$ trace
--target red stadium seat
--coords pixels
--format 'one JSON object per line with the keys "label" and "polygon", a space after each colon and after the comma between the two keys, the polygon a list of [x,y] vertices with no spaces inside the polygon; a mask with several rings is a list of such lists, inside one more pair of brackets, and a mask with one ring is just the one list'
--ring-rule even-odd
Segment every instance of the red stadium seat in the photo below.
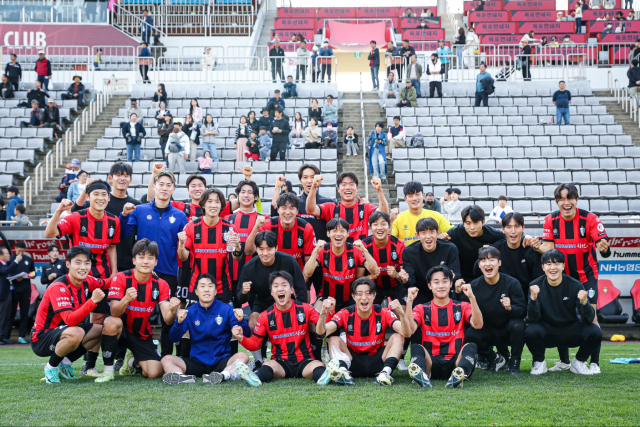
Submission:
{"label": "red stadium seat", "polygon": [[618,324],[626,324],[628,319],[628,314],[622,313],[622,307],[619,301],[620,290],[615,287],[612,281],[608,280],[598,280],[598,293],[597,314],[599,323]]}
{"label": "red stadium seat", "polygon": [[633,303],[633,312],[632,319],[636,324],[640,324],[640,279],[635,281],[633,286],[631,290],[631,294]]}

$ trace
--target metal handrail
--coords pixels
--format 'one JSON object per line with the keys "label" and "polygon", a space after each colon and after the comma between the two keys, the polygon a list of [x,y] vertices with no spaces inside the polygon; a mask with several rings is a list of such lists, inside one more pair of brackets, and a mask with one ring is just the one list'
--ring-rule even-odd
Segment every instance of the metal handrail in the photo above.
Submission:
{"label": "metal handrail", "polygon": [[53,177],[53,157],[55,156],[52,156],[53,150],[51,150],[46,154],[45,159],[45,178],[48,179]]}
{"label": "metal handrail", "polygon": [[42,176],[41,177],[43,171],[42,167],[42,163],[38,163],[34,170],[33,177],[34,175],[34,180],[35,194],[37,195],[40,190],[42,190],[43,181]]}
{"label": "metal handrail", "polygon": [[362,72],[359,73],[360,79],[360,100],[361,116],[361,120],[363,148],[362,150],[363,154],[363,169],[365,185],[365,196],[368,201],[369,193],[368,170],[367,154],[365,126],[365,122],[364,117],[365,117],[364,108],[363,94],[362,87]]}
{"label": "metal handrail", "polygon": [[30,206],[32,202],[31,187],[32,188],[31,176],[30,176],[26,178],[26,179],[23,183],[23,190],[25,195],[25,199]]}

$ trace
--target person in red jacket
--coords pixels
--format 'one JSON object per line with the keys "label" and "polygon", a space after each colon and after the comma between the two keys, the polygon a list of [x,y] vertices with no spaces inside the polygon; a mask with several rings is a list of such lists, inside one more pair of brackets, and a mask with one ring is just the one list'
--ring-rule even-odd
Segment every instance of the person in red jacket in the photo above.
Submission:
{"label": "person in red jacket", "polygon": [[36,72],[37,76],[37,80],[41,82],[45,89],[48,90],[48,86],[50,79],[52,76],[52,69],[51,62],[45,56],[45,51],[38,51],[39,58],[36,62],[34,71]]}

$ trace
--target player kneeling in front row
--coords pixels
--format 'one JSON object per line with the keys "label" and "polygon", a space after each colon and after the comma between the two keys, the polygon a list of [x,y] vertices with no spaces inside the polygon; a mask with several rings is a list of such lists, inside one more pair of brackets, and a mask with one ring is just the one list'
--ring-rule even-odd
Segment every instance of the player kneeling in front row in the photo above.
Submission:
{"label": "player kneeling in front row", "polygon": [[[579,347],[575,357],[570,364],[570,371],[576,374],[589,375],[593,374],[586,362],[591,354],[601,346],[602,332],[597,324],[592,323],[595,316],[595,309],[589,304],[588,293],[579,281],[563,273],[565,266],[565,255],[558,250],[554,249],[542,254],[541,261],[545,275],[531,282],[529,291],[528,312],[529,324],[525,333],[526,343],[533,357],[532,376],[546,373],[545,349],[561,346],[566,347]],[[580,312],[580,320],[576,312]]]}
{"label": "player kneeling in front row", "polygon": [[408,321],[412,321],[412,334],[420,327],[422,344],[411,344],[411,363],[408,370],[411,378],[422,387],[431,388],[430,379],[447,379],[446,388],[454,388],[460,386],[465,379],[469,379],[475,368],[477,357],[477,347],[475,343],[463,344],[465,336],[465,328],[468,324],[475,329],[481,329],[483,325],[483,318],[470,284],[462,284],[461,289],[470,302],[452,301],[449,296],[454,275],[445,264],[430,268],[427,274],[428,285],[433,293],[433,300],[427,303],[418,305],[411,311],[412,304],[418,293],[418,288],[409,288],[405,314]]}
{"label": "player kneeling in front row", "polygon": [[[334,315],[325,326],[327,315],[335,310],[335,299],[329,298],[324,300],[316,329],[319,337],[332,334],[342,327],[346,332],[346,342],[339,336],[333,336],[328,339],[328,347],[332,360],[338,360],[341,368],[332,375],[332,380],[339,384],[354,385],[353,377],[375,377],[375,385],[391,385],[393,381],[391,374],[396,367],[402,354],[404,339],[411,336],[411,326],[405,315],[402,305],[397,299],[392,301],[388,308],[374,305],[377,285],[369,278],[361,278],[354,281],[351,286],[352,297],[356,304],[343,309]],[[395,332],[385,346],[385,332],[390,326]]]}
{"label": "player kneeling in front row", "polygon": [[251,336],[251,331],[241,308],[233,309],[230,305],[215,298],[217,293],[217,279],[213,274],[204,273],[196,279],[194,292],[199,300],[187,309],[179,310],[178,316],[170,331],[170,337],[172,341],[177,341],[188,332],[190,336],[191,346],[189,357],[182,357],[167,355],[162,358],[162,365],[166,373],[163,377],[163,382],[167,384],[173,384],[196,383],[196,377],[202,377],[204,383],[215,384],[231,380],[239,380],[235,366],[237,362],[248,363],[249,357],[244,351],[231,356],[231,348],[232,328],[239,327],[244,335]]}
{"label": "player kneeling in front row", "polygon": [[129,351],[120,370],[120,375],[133,375],[139,373],[148,378],[159,378],[162,374],[161,357],[154,342],[150,321],[150,317],[157,304],[167,325],[173,323],[180,303],[178,298],[170,298],[170,289],[168,283],[157,276],[153,271],[158,261],[159,250],[157,243],[144,238],[138,241],[132,249],[134,269],[119,273],[109,280],[110,286],[108,298],[110,302],[112,316],[104,320],[102,346],[104,365],[104,374],[95,381],[100,383],[114,380],[114,358],[118,345],[118,340],[122,340],[122,346],[126,346]]}
{"label": "player kneeling in front row", "polygon": [[311,379],[321,385],[329,384],[332,374],[339,369],[338,360],[333,360],[325,367],[324,363],[313,358],[311,343],[309,333],[314,331],[319,319],[319,313],[309,304],[291,299],[293,277],[285,271],[280,271],[269,274],[269,287],[275,304],[263,311],[259,316],[252,336],[245,338],[240,327],[233,327],[233,335],[246,350],[254,351],[259,349],[263,339],[268,339],[272,344],[272,360],[266,361],[255,373],[250,371],[244,362],[239,361],[236,365],[239,374],[249,385],[257,387],[273,379],[296,378],[302,378]]}
{"label": "player kneeling in front row", "polygon": [[49,357],[49,362],[45,365],[44,372],[47,384],[60,382],[59,375],[66,379],[76,379],[71,364],[91,349],[96,352],[101,338],[103,326],[84,322],[85,319],[105,296],[103,290],[107,290],[109,285],[106,281],[89,276],[92,268],[92,254],[90,249],[82,246],[75,246],[67,251],[66,262],[69,273],[58,279],[48,287],[38,308],[32,335],[31,347],[35,354],[41,357]]}

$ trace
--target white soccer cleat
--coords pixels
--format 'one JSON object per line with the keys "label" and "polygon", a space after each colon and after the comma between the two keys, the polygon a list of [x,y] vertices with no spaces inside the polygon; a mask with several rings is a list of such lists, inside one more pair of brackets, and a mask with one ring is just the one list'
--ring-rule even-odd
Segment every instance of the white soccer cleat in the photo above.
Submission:
{"label": "white soccer cleat", "polygon": [[570,370],[571,372],[575,374],[584,375],[592,375],[592,373],[588,365],[584,362],[579,361],[575,358],[571,361]]}
{"label": "white soccer cleat", "polygon": [[565,363],[561,361],[559,362],[557,362],[553,367],[548,370],[551,372],[555,372],[566,371],[570,369],[571,365]]}
{"label": "white soccer cleat", "polygon": [[546,359],[545,361],[539,362],[533,361],[533,366],[531,371],[531,375],[541,375],[547,373],[548,369],[547,368]]}
{"label": "white soccer cleat", "polygon": [[102,377],[102,374],[99,373],[96,368],[92,368],[87,370],[85,376],[89,377],[98,378]]}
{"label": "white soccer cleat", "polygon": [[401,358],[399,361],[397,366],[396,369],[400,371],[408,371],[408,366],[404,358]]}
{"label": "white soccer cleat", "polygon": [[601,370],[598,364],[592,363],[591,363],[589,367],[589,371],[590,370],[592,375],[594,375],[601,374]]}

